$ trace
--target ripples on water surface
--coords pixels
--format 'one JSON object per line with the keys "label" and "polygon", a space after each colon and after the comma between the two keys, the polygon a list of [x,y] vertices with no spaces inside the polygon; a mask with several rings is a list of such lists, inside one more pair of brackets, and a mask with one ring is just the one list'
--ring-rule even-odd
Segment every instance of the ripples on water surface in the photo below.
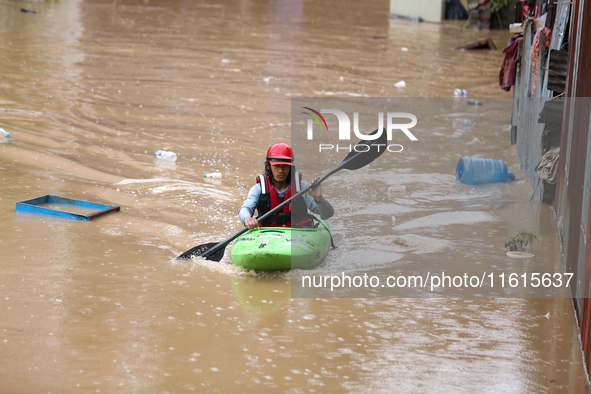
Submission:
{"label": "ripples on water surface", "polygon": [[[170,1],[97,1],[23,2],[6,0],[0,4],[0,127],[12,132],[7,143],[0,144],[2,250],[0,288],[0,392],[435,392],[573,392],[586,390],[570,300],[473,299],[290,299],[290,274],[255,274],[223,264],[177,263],[169,259],[197,244],[222,240],[241,228],[235,214],[261,166],[269,142],[290,139],[290,97],[449,97],[455,87],[467,89],[472,97],[512,97],[496,88],[501,51],[454,51],[454,47],[490,35],[501,48],[509,34],[462,31],[461,23],[420,24],[388,19],[384,2],[236,1],[208,2]],[[338,209],[332,224],[339,247],[316,272],[335,273],[349,260],[358,272],[395,263],[419,264],[437,256],[461,256],[463,263],[491,264],[492,249],[511,232],[527,225],[541,237],[540,255],[549,262],[558,257],[549,207],[527,204],[531,191],[526,181],[476,188],[459,185],[452,176],[458,157],[475,152],[504,159],[514,169],[519,165],[504,128],[485,129],[487,115],[477,119],[472,130],[455,130],[446,125],[457,115],[451,113],[422,138],[420,148],[403,152],[396,163],[385,162],[355,173],[334,175],[326,184],[325,193]],[[122,211],[87,223],[15,213],[15,202],[48,193],[122,206]],[[370,264],[355,254],[360,244],[373,244],[380,257]],[[366,236],[349,237],[346,224],[360,215],[369,217],[361,224]],[[172,150],[180,156],[175,164],[154,161],[153,151]],[[222,171],[223,179],[204,181],[204,172]],[[496,113],[495,122],[508,122],[509,112]],[[406,186],[398,195],[388,196],[390,186]],[[373,193],[370,204],[358,203],[365,193]],[[19,12],[22,7],[41,12],[36,14]],[[400,80],[407,81],[403,89],[393,87]]]}

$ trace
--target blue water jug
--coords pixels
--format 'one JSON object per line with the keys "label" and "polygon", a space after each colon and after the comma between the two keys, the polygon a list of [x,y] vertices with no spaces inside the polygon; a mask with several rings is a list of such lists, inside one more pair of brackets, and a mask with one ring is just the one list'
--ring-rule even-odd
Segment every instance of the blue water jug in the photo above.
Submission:
{"label": "blue water jug", "polygon": [[481,184],[499,182],[505,182],[509,179],[514,179],[515,175],[509,172],[506,165],[503,160],[476,158],[465,156],[459,160],[456,169],[456,177],[460,182],[470,184]]}

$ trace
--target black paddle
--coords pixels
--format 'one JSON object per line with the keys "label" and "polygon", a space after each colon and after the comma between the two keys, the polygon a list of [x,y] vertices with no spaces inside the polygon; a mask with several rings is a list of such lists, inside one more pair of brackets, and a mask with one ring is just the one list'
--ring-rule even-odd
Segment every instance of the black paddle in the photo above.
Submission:
{"label": "black paddle", "polygon": [[[386,150],[387,144],[387,134],[384,128],[380,137],[374,141],[364,140],[360,141],[339,165],[321,177],[314,183],[305,188],[257,219],[258,222],[262,222],[296,198],[307,192],[313,187],[321,183],[331,175],[343,169],[351,170],[355,170],[365,166],[372,162]],[[198,256],[213,261],[220,261],[228,244],[241,235],[250,230],[246,227],[241,230],[226,240],[216,243],[208,243],[194,247],[178,256],[176,260],[190,259]],[[375,135],[378,130],[376,130],[369,135]]]}

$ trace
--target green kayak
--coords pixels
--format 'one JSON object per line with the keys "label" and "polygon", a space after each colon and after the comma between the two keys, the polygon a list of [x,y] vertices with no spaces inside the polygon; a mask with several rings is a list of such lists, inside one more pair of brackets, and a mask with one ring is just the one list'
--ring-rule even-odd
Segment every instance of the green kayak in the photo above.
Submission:
{"label": "green kayak", "polygon": [[330,238],[328,221],[324,221],[316,228],[265,227],[248,231],[235,240],[231,250],[231,263],[250,269],[266,271],[298,269],[308,269],[318,266],[326,257],[330,248]]}

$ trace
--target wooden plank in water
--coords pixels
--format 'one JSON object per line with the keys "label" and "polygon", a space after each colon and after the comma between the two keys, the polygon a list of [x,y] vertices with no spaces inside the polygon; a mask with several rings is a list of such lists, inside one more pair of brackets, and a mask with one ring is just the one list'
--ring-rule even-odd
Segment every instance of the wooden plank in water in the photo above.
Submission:
{"label": "wooden plank in water", "polygon": [[455,49],[462,50],[485,49],[496,50],[496,46],[491,38],[487,38],[489,39],[484,39],[458,47]]}

